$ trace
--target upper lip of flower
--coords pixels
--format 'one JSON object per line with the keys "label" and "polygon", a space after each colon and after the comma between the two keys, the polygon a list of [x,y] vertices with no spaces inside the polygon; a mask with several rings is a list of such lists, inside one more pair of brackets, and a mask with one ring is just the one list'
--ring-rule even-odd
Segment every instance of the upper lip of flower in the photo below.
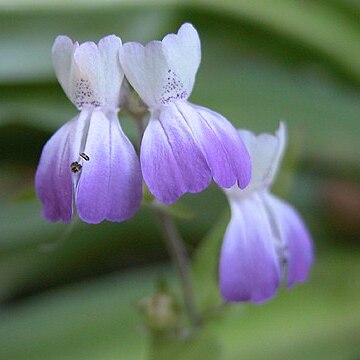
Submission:
{"label": "upper lip of flower", "polygon": [[57,37],[52,48],[52,55],[55,71],[58,79],[67,96],[75,105],[80,110],[85,106],[90,106],[94,107],[107,106],[114,108],[118,108],[120,99],[120,89],[124,74],[119,61],[118,52],[122,45],[121,39],[112,34],[102,39],[96,44],[93,42],[86,42],[81,44],[74,42],[68,37],[63,35]]}
{"label": "upper lip of flower", "polygon": [[145,103],[149,106],[150,110],[166,105],[170,102],[188,98],[191,93],[194,83],[196,73],[200,64],[201,57],[200,40],[196,30],[191,24],[185,23],[180,28],[177,34],[169,34],[164,37],[162,41],[152,41],[144,46],[136,42],[125,43],[120,52],[120,61],[127,77],[130,83],[139,94]]}
{"label": "upper lip of flower", "polygon": [[231,198],[241,198],[253,192],[270,188],[275,178],[286,147],[287,137],[286,126],[284,122],[280,122],[278,129],[274,135],[267,133],[256,135],[250,131],[239,129],[238,131],[248,150],[253,164],[252,177],[248,186],[241,192],[235,187],[225,190],[227,195]]}

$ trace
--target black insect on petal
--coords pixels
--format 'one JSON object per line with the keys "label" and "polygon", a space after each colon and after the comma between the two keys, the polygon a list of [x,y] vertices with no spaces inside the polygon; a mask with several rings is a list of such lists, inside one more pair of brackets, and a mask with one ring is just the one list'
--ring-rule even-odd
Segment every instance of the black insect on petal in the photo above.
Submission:
{"label": "black insect on petal", "polygon": [[80,152],[80,157],[84,159],[85,161],[89,161],[90,159],[90,158],[86,153],[82,152],[81,154]]}
{"label": "black insect on petal", "polygon": [[70,166],[71,167],[71,171],[74,173],[78,173],[81,170],[82,166],[82,165],[77,162],[72,162]]}

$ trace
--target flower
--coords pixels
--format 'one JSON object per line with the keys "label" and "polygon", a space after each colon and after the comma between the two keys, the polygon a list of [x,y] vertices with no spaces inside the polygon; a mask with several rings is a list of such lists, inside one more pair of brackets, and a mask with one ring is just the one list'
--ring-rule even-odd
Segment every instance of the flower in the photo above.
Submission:
{"label": "flower", "polygon": [[36,191],[43,205],[42,215],[48,220],[70,222],[73,215],[73,204],[75,201],[79,217],[84,221],[90,223],[98,223],[106,219],[112,221],[123,221],[133,216],[140,206],[142,195],[142,181],[139,161],[133,146],[123,132],[117,117],[121,85],[124,75],[118,57],[118,52],[122,45],[121,41],[118,37],[111,35],[100,40],[98,44],[87,42],[80,45],[65,36],[57,37],[52,50],[53,63],[57,77],[67,96],[80,111],[77,116],[63,125],[44,146],[35,178]]}
{"label": "flower", "polygon": [[313,260],[312,240],[299,214],[292,206],[270,193],[269,189],[275,178],[286,144],[286,128],[281,122],[280,127],[275,136],[268,134],[255,135],[249,131],[241,130],[240,133],[249,151],[253,166],[253,177],[249,185],[244,191],[234,188],[226,191],[231,209],[231,219],[226,231],[221,251],[219,272],[220,288],[223,298],[230,302],[248,301],[259,303],[269,299],[275,295],[282,279],[286,275],[286,283],[288,288],[299,282],[303,282],[307,279]]}
{"label": "flower", "polygon": [[153,41],[144,46],[136,42],[125,43],[120,50],[120,61],[129,82],[150,109],[150,119],[142,140],[140,155],[143,177],[152,194],[159,200],[167,204],[173,203],[187,192],[195,193],[204,190],[213,178],[216,183],[222,187],[228,188],[237,183],[240,188],[245,188],[250,181],[251,173],[251,162],[247,151],[235,128],[221,115],[206,108],[191,104],[187,100],[191,93],[201,56],[200,42],[197,32],[191,24],[183,24],[177,34],[169,34],[161,41]]}

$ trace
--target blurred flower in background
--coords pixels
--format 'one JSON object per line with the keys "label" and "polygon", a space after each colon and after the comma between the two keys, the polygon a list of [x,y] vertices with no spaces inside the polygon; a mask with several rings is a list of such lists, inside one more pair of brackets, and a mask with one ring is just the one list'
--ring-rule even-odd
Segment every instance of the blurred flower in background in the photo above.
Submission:
{"label": "blurred flower in background", "polygon": [[[43,2],[22,1],[2,2],[0,6],[0,157],[0,298],[1,302],[0,357],[7,359],[118,359],[176,358],[243,359],[355,359],[359,357],[360,305],[359,179],[360,175],[359,119],[360,51],[359,4],[350,0],[316,1],[281,0],[275,3],[261,0],[225,2],[195,0],[181,3],[165,0],[154,2],[99,1]],[[237,128],[247,128],[257,133],[273,131],[281,118],[287,122],[289,133],[289,145],[281,171],[272,191],[299,210],[316,242],[317,256],[310,281],[290,292],[282,292],[270,302],[260,306],[244,305],[222,305],[217,285],[218,260],[222,238],[230,218],[224,194],[214,185],[201,194],[187,194],[170,209],[192,254],[192,267],[198,306],[204,321],[196,336],[167,338],[157,336],[142,326],[146,321],[135,305],[140,299],[154,296],[154,284],[161,273],[165,276],[174,296],[178,296],[178,286],[158,230],[148,208],[144,207],[129,221],[120,224],[105,222],[96,226],[76,222],[70,230],[67,224],[50,224],[40,217],[41,206],[33,190],[33,180],[41,150],[48,139],[66,120],[77,116],[77,111],[65,97],[55,78],[49,50],[58,34],[66,34],[81,41],[98,39],[108,34],[118,34],[124,42],[136,40],[145,43],[174,31],[185,21],[194,24],[202,40],[202,63],[191,100],[215,110],[231,120]],[[125,117],[120,124],[131,141],[136,142],[136,126]],[[181,302],[174,323],[187,325]],[[42,250],[46,244],[57,244],[50,253]]]}
{"label": "blurred flower in background", "polygon": [[250,131],[244,130],[238,130],[250,154],[253,167],[253,176],[247,188],[242,191],[234,187],[226,191],[231,210],[231,219],[226,231],[220,257],[220,287],[224,299],[231,302],[248,301],[259,303],[267,300],[275,295],[279,287],[282,277],[286,277],[287,288],[299,282],[304,282],[307,278],[312,262],[313,255],[311,238],[300,216],[293,207],[270,193],[270,188],[273,183],[285,151],[287,138],[285,125],[281,123],[279,129],[275,135],[264,133],[257,136]]}

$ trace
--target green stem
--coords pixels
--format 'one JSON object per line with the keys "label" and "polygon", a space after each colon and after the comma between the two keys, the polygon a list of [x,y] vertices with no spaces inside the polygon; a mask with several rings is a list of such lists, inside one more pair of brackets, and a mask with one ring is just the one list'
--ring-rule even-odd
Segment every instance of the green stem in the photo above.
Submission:
{"label": "green stem", "polygon": [[178,273],[180,280],[183,292],[184,303],[189,320],[191,324],[195,329],[200,323],[200,318],[196,308],[196,304],[190,273],[190,266],[183,240],[179,234],[174,221],[166,211],[164,205],[156,203],[154,210],[156,216],[167,248]]}
{"label": "green stem", "polygon": [[[194,329],[200,324],[200,318],[196,308],[196,304],[190,273],[190,266],[184,242],[180,235],[174,222],[170,215],[166,212],[166,206],[154,200],[153,203],[154,204],[153,209],[159,224],[159,227],[165,241],[165,244],[178,273],[180,280],[183,292],[184,303],[189,320]],[[137,124],[138,130],[138,145],[140,150],[140,146],[144,131],[144,125],[143,116],[132,114]]]}

